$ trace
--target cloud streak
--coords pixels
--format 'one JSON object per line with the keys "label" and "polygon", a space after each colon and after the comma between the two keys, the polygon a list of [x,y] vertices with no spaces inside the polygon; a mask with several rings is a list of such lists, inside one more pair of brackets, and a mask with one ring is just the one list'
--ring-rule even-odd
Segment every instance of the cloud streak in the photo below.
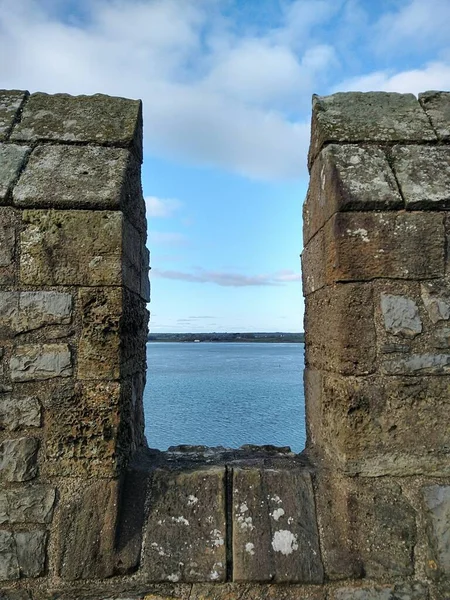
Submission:
{"label": "cloud streak", "polygon": [[237,273],[220,271],[197,269],[193,272],[187,272],[172,270],[164,270],[153,268],[151,274],[155,277],[174,280],[183,281],[191,283],[210,283],[225,287],[244,287],[267,286],[277,286],[284,285],[291,282],[300,282],[300,275],[289,270],[282,270],[272,274],[250,275],[244,275]]}
{"label": "cloud streak", "polygon": [[145,197],[146,212],[147,216],[153,218],[169,218],[173,216],[179,211],[183,204],[179,200],[173,199],[164,199],[153,196]]}

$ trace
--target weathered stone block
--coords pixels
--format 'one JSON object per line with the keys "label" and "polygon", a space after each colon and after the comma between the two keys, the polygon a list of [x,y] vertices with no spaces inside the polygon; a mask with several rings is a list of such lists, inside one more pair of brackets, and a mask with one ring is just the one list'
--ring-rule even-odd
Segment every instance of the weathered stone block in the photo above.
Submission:
{"label": "weathered stone block", "polygon": [[389,585],[383,586],[344,587],[332,591],[329,600],[429,600],[428,588],[423,583],[401,583],[393,586]]}
{"label": "weathered stone block", "polygon": [[305,471],[289,470],[260,469],[255,467],[246,469],[233,468],[233,523],[232,527],[233,577],[233,581],[263,581],[286,582],[321,583],[323,579],[323,568],[321,562],[312,485],[309,473]]}
{"label": "weathered stone block", "polygon": [[49,523],[52,517],[56,494],[55,488],[45,485],[30,485],[17,488],[5,489],[0,491],[0,524],[7,523]]}
{"label": "weathered stone block", "polygon": [[6,203],[5,200],[19,176],[23,164],[31,148],[10,144],[4,144],[0,143],[0,204]]}
{"label": "weathered stone block", "polygon": [[37,577],[43,574],[45,566],[45,559],[47,534],[43,531],[19,532],[14,533],[0,530],[0,580],[14,580],[23,577]]}
{"label": "weathered stone block", "polygon": [[0,589],[0,600],[32,600],[31,596],[29,591],[21,589],[8,589],[6,590]]}
{"label": "weathered stone block", "polygon": [[39,447],[39,439],[28,437],[12,439],[4,440],[0,445],[0,480],[12,482],[19,482],[31,480],[36,476],[38,467],[37,460],[37,455]]}
{"label": "weathered stone block", "polygon": [[9,135],[24,101],[28,97],[28,92],[16,90],[0,90],[0,141],[6,140]]}
{"label": "weathered stone block", "polygon": [[15,545],[14,534],[8,531],[0,530],[0,581],[17,579],[20,577],[20,573],[16,549]]}
{"label": "weathered stone block", "polygon": [[363,147],[352,144],[340,145],[331,144],[323,149],[312,166],[309,190],[303,209],[303,238],[305,245],[334,213],[340,211],[355,211],[390,210],[403,207],[403,201],[400,195],[396,181],[385,154],[381,148],[370,146]]}
{"label": "weathered stone block", "polygon": [[433,324],[435,324],[441,321],[448,321],[450,318],[450,288],[447,282],[440,280],[436,281],[421,283],[421,297],[427,311],[429,317]]}
{"label": "weathered stone block", "polygon": [[384,324],[386,331],[392,334],[408,338],[413,338],[422,332],[422,324],[417,305],[413,299],[403,296],[381,293],[381,309],[384,320]]}
{"label": "weathered stone block", "polygon": [[328,237],[323,229],[320,229],[308,242],[304,248],[301,255],[302,273],[302,287],[304,296],[306,297],[327,285],[327,275],[324,258],[326,255],[326,251],[325,247]]}
{"label": "weathered stone block", "polygon": [[0,207],[0,285],[7,285],[13,283],[15,278],[15,270],[14,261],[16,241],[17,215],[16,211],[8,207]]}
{"label": "weathered stone block", "polygon": [[427,560],[425,566],[428,576],[434,579],[439,579],[442,577],[450,578],[450,486],[442,485],[433,485],[422,488],[427,520],[428,538]]}
{"label": "weathered stone block", "polygon": [[424,111],[413,94],[404,94],[381,92],[371,92],[365,93],[352,92],[348,93],[339,93],[329,96],[313,96],[313,104],[311,142],[308,160],[310,168],[322,146],[329,143],[344,142],[389,142],[436,141],[436,136]]}
{"label": "weathered stone block", "polygon": [[[229,584],[193,584],[192,591],[189,600],[295,600],[325,600],[326,596],[326,590],[320,586],[316,586],[272,584],[259,584],[255,583],[247,584],[227,583]],[[167,600],[164,598],[159,599],[157,596],[152,596],[147,600]]]}
{"label": "weathered stone block", "polygon": [[25,427],[40,427],[42,418],[40,401],[34,396],[27,397],[17,397],[9,393],[0,394],[0,429],[16,430]]}
{"label": "weathered stone block", "polygon": [[381,367],[382,372],[387,375],[402,375],[413,376],[432,375],[445,375],[450,374],[450,354],[428,353],[424,354],[414,354],[406,356],[390,356],[382,360]]}
{"label": "weathered stone block", "polygon": [[375,329],[373,317],[373,301],[371,284],[358,284],[348,283],[324,288],[306,298],[305,325],[306,344],[305,357],[307,365],[319,370],[332,371],[347,375],[363,375],[375,371],[376,345]]}
{"label": "weathered stone block", "polygon": [[450,209],[450,148],[443,146],[432,147],[428,146],[398,146],[393,149],[392,154],[393,166],[405,203],[406,210],[416,210],[420,209],[433,210]]}
{"label": "weathered stone block", "polygon": [[32,153],[26,167],[14,189],[13,196],[15,205],[30,208],[68,208],[85,209],[89,208],[119,210],[122,204],[124,193],[124,180],[129,158],[129,151],[119,148],[108,148],[97,146],[84,146],[44,145],[36,148]]}
{"label": "weathered stone block", "polygon": [[83,487],[75,497],[71,499],[62,506],[58,526],[58,568],[60,576],[68,580],[105,578],[112,575],[114,567],[114,545],[118,500],[118,482],[101,480]]}
{"label": "weathered stone block", "polygon": [[427,92],[419,94],[419,101],[429,118],[440,140],[446,141],[450,140],[450,92],[428,91]]}
{"label": "weathered stone block", "polygon": [[65,94],[48,95],[43,93],[36,93],[31,95],[24,109],[21,121],[15,129],[11,139],[22,141],[46,141],[53,140],[61,142],[81,142],[102,145],[113,145],[123,147],[132,147],[138,156],[142,157],[141,126],[142,128],[141,102],[127,99],[98,94],[91,96],[80,96],[76,97]]}
{"label": "weathered stone block", "polygon": [[65,344],[47,344],[31,345],[17,346],[10,360],[11,379],[15,382],[35,381],[51,379],[57,377],[70,377],[72,374],[72,362],[70,348]]}
{"label": "weathered stone block", "polygon": [[33,330],[50,325],[61,325],[70,323],[72,314],[72,298],[71,294],[48,291],[41,291],[37,292],[0,292],[0,332],[8,336]]}
{"label": "weathered stone block", "polygon": [[225,538],[226,534],[225,511],[225,467],[212,467],[180,472],[164,470],[157,470],[153,473],[150,484],[148,500],[150,509],[144,541],[144,549],[141,569],[147,581],[195,582],[226,581],[226,555]]}

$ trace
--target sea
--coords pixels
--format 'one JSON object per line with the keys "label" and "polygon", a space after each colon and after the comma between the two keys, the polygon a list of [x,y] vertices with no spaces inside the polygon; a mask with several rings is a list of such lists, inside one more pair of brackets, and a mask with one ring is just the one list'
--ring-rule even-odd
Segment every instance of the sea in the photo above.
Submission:
{"label": "sea", "polygon": [[206,342],[196,343],[152,342],[147,344],[147,382],[144,393],[145,431],[149,447],[164,450],[179,444],[215,446],[237,448],[245,444],[290,446],[293,452],[301,452],[305,445],[305,418],[303,381],[304,359],[304,345],[300,343],[240,343]]}

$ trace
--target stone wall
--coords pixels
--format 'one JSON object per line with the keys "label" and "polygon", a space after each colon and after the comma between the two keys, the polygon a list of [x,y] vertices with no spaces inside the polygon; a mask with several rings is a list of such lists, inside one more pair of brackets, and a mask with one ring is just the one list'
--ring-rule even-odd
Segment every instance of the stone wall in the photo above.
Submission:
{"label": "stone wall", "polygon": [[431,92],[419,96],[392,94],[342,94],[314,99],[310,159],[311,181],[304,209],[303,277],[306,300],[306,358],[307,450],[299,456],[281,448],[247,446],[237,450],[179,447],[163,452],[148,450],[143,434],[142,393],[145,381],[146,303],[149,299],[145,212],[140,183],[142,152],[141,103],[107,96],[77,97],[1,91],[0,100],[0,600],[168,600],[450,600],[450,305],[448,251],[450,192],[450,94]]}

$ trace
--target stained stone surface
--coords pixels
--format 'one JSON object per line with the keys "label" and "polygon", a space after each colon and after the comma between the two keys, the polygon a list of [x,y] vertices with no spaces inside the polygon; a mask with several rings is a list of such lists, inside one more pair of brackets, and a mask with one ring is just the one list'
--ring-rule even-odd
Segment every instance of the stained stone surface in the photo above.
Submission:
{"label": "stained stone surface", "polygon": [[126,170],[130,152],[120,148],[107,148],[96,146],[79,147],[81,146],[46,145],[37,147],[32,153],[25,170],[14,190],[13,196],[15,205],[30,208],[71,208],[120,209]]}
{"label": "stained stone surface", "polygon": [[313,106],[311,142],[309,153],[309,165],[311,166],[324,143],[347,142],[400,142],[413,141],[422,142],[437,141],[436,136],[423,109],[413,94],[405,94],[381,92],[350,92],[348,93],[338,93],[328,96],[313,96]]}
{"label": "stained stone surface", "polygon": [[405,201],[405,206],[407,210],[425,209],[430,210],[446,209],[450,208],[450,148],[443,146],[434,147],[424,146],[409,146],[396,146],[392,152],[393,165],[400,188]]}
{"label": "stained stone surface", "polygon": [[0,90],[0,142],[6,139],[10,132],[23,102],[27,96],[28,92],[16,90]]}
{"label": "stained stone surface", "polygon": [[11,144],[0,143],[0,204],[3,204],[7,195],[11,190],[13,185],[19,176],[21,168],[30,150],[28,147]]}
{"label": "stained stone surface", "polygon": [[0,445],[0,480],[12,482],[21,482],[31,480],[36,476],[38,467],[37,460],[37,455],[39,447],[39,440],[31,437],[22,437],[20,438],[4,440]]}
{"label": "stained stone surface", "polygon": [[141,102],[128,99],[97,94],[92,96],[71,96],[67,94],[60,94],[50,95],[42,93],[35,93],[30,96],[24,109],[20,124],[15,127],[11,140],[26,141],[53,140],[60,142],[77,142],[104,145],[114,145],[122,147],[132,147],[141,158]]}
{"label": "stained stone surface", "polygon": [[31,292],[25,291],[23,292],[0,292],[0,331],[3,329],[9,330],[13,334],[29,331],[49,325],[61,325],[70,323],[72,314],[72,294],[49,291],[45,291]]}
{"label": "stained stone surface", "polygon": [[323,568],[321,563],[312,484],[308,473],[303,471],[264,469],[256,467],[245,469],[233,468],[233,527],[233,581],[262,581],[285,582],[323,583]]}
{"label": "stained stone surface", "polygon": [[410,584],[406,583],[393,586],[376,586],[356,588],[346,587],[332,591],[328,600],[428,600],[429,598],[427,587],[423,584],[419,583]]}
{"label": "stained stone surface", "polygon": [[[220,585],[214,584],[193,584],[192,591],[189,600],[295,600],[325,600],[327,591],[319,586],[271,584],[260,585],[256,584],[245,584],[229,583]],[[147,600],[168,600],[165,598],[161,598],[151,595]]]}
{"label": "stained stone surface", "polygon": [[38,398],[31,396],[18,397],[9,393],[0,394],[0,429],[7,429],[12,431],[26,427],[41,427],[42,411]]}
{"label": "stained stone surface", "polygon": [[45,563],[45,557],[47,534],[43,531],[25,531],[12,533],[8,531],[0,530],[0,580],[14,580],[23,577],[37,577],[43,574]]}
{"label": "stained stone surface", "polygon": [[440,140],[450,141],[450,92],[432,91],[427,91],[427,92],[419,94],[419,101],[430,119],[432,124],[435,129]]}
{"label": "stained stone surface", "polygon": [[10,360],[11,379],[15,382],[34,381],[51,379],[57,377],[70,377],[72,374],[72,362],[70,348],[65,344],[47,344],[31,345],[17,346]]}
{"label": "stained stone surface", "polygon": [[225,467],[212,467],[189,471],[173,472],[165,470],[156,470],[151,478],[149,495],[150,509],[144,541],[143,572],[148,581],[189,582],[209,581],[216,582],[224,581],[226,576],[226,555],[225,540],[226,534],[225,511]]}
{"label": "stained stone surface", "polygon": [[0,524],[9,523],[49,523],[52,517],[56,494],[55,488],[47,485],[38,484],[36,485],[29,485],[18,488],[5,489],[0,491]]}
{"label": "stained stone surface", "polygon": [[399,296],[388,294],[381,294],[381,309],[383,314],[385,327],[388,332],[393,334],[402,336],[408,338],[414,337],[422,332],[422,324],[417,305],[412,299],[403,296]]}
{"label": "stained stone surface", "polygon": [[421,297],[432,323],[435,324],[441,321],[446,321],[450,319],[450,289],[447,282],[425,282],[421,284]]}
{"label": "stained stone surface", "polygon": [[16,238],[17,214],[14,210],[8,207],[0,207],[0,285],[7,285],[13,283],[15,278],[15,267],[14,262]]}
{"label": "stained stone surface", "polygon": [[435,485],[424,487],[422,491],[427,513],[429,541],[428,560],[426,566],[428,574],[433,578],[437,576],[444,575],[450,579],[450,486],[442,485]]}
{"label": "stained stone surface", "polygon": [[382,360],[381,366],[382,372],[388,375],[413,375],[417,376],[424,375],[445,375],[450,374],[450,354],[434,354],[428,353],[426,354],[415,354],[408,356],[401,356],[397,357],[391,356]]}

